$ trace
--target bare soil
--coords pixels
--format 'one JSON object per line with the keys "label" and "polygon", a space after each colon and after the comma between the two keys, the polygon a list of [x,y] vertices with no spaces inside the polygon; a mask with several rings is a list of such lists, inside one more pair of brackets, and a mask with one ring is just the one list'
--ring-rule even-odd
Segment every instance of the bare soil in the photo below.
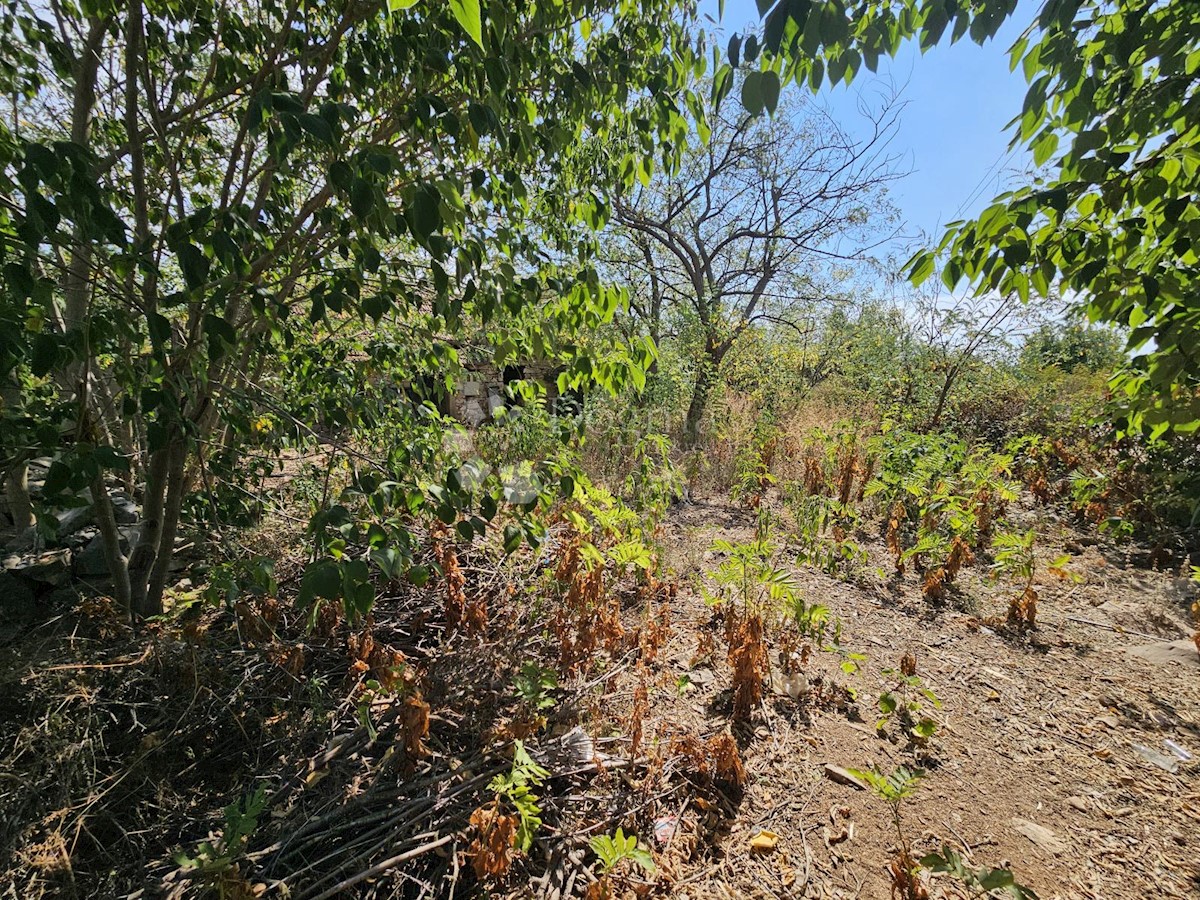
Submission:
{"label": "bare soil", "polygon": [[[982,623],[990,616],[1003,616],[1012,587],[983,578],[983,564],[960,575],[960,590],[951,603],[937,608],[922,598],[916,577],[883,580],[873,571],[851,584],[809,569],[798,571],[808,600],[826,604],[843,623],[843,645],[869,656],[858,675],[846,676],[831,653],[815,657],[809,679],[848,686],[857,696],[849,708],[772,693],[743,749],[750,782],[722,845],[679,864],[673,897],[888,897],[893,887],[886,868],[898,848],[887,805],[868,791],[826,777],[826,765],[858,769],[920,766],[926,774],[901,819],[918,857],[948,843],[978,867],[1005,866],[1043,898],[1200,897],[1200,657],[1190,639],[1187,609],[1193,589],[1175,574],[1131,568],[1117,549],[1080,535],[1044,511],[1023,510],[1016,516],[1042,517],[1040,554],[1050,559],[1065,547],[1078,582],[1039,575],[1039,627],[1022,638]],[[910,748],[875,731],[877,696],[892,683],[880,670],[897,667],[904,653],[915,655],[918,673],[942,704],[932,715],[942,726],[927,748]],[[715,537],[744,541],[754,535],[752,514],[719,502],[681,506],[664,528],[663,544],[684,581],[714,565],[708,546]],[[722,652],[711,660],[715,678],[682,695],[669,685],[656,690],[651,714],[665,727],[685,722],[703,731],[726,727],[717,698],[730,682]],[[686,673],[711,612],[694,591],[682,591],[676,607],[676,634],[666,656],[675,662],[664,683]],[[763,828],[779,835],[774,852],[752,852],[750,841]],[[865,535],[873,566],[888,569],[883,546]],[[954,884],[940,877],[927,887],[954,896]]]}

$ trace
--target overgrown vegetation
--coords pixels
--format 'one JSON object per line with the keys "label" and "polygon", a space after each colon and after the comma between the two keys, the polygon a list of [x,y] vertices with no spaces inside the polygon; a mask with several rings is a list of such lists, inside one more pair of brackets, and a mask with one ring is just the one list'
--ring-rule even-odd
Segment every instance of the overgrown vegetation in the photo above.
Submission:
{"label": "overgrown vegetation", "polygon": [[[898,223],[884,188],[899,175],[885,149],[900,110],[891,95],[854,133],[807,101],[824,82],[848,83],[908,39],[986,41],[1015,10],[1014,0],[761,3],[758,30],[715,34],[689,3],[497,2],[70,4],[55,0],[0,9],[0,466],[4,473],[0,597],[0,845],[5,895],[223,897],[666,896],[718,869],[747,826],[741,807],[768,742],[780,765],[798,768],[817,738],[782,747],[776,724],[818,731],[833,716],[901,766],[845,771],[887,802],[890,849],[876,861],[894,897],[920,900],[946,875],[972,896],[1036,897],[1006,868],[979,867],[954,829],[913,836],[902,814],[954,732],[936,675],[909,648],[863,644],[833,591],[857,591],[876,608],[943,622],[959,613],[995,644],[1033,655],[1053,645],[1052,584],[1073,583],[1083,543],[1200,582],[1200,470],[1196,260],[1200,13],[1184,0],[1048,3],[1011,53],[1031,85],[1013,136],[1047,169],[899,268],[887,258]],[[699,509],[710,532],[689,551],[683,511]],[[767,812],[746,853],[777,850]],[[1200,600],[1187,599],[1200,653]]]}

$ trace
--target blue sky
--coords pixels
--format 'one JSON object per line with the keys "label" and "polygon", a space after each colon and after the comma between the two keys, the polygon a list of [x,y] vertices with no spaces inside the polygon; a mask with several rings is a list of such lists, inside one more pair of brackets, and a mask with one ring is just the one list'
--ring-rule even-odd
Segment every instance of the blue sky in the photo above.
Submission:
{"label": "blue sky", "polygon": [[[905,45],[895,59],[881,59],[876,76],[865,70],[850,85],[823,89],[817,101],[825,105],[837,121],[853,135],[861,119],[857,109],[862,94],[868,101],[890,82],[899,88],[905,104],[891,148],[899,157],[899,166],[911,172],[889,190],[910,235],[922,231],[940,239],[943,224],[980,212],[996,194],[1011,187],[1032,161],[1023,148],[1009,154],[1005,125],[1020,112],[1026,85],[1020,70],[1009,72],[1008,50],[1032,18],[1027,2],[993,40],[981,47],[967,38],[952,46],[947,41],[922,55],[915,41]],[[726,36],[759,19],[754,0],[727,0],[722,28]],[[716,18],[716,0],[703,0],[700,9]]]}

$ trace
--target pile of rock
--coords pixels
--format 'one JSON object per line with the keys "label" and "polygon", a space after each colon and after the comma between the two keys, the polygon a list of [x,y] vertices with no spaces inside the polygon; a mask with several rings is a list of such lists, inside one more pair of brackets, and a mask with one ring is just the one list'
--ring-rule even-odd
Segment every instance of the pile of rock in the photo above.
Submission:
{"label": "pile of rock", "polygon": [[[53,602],[56,598],[48,595],[73,593],[72,582],[76,580],[107,580],[110,576],[102,539],[97,528],[90,498],[86,493],[66,508],[41,510],[39,526],[19,534],[15,532],[9,511],[0,504],[0,601],[11,609],[36,603]],[[123,552],[127,554],[140,535],[138,506],[128,494],[119,490],[111,490],[110,496],[120,533]],[[50,459],[38,459],[30,463],[29,487],[31,498],[40,498]]]}

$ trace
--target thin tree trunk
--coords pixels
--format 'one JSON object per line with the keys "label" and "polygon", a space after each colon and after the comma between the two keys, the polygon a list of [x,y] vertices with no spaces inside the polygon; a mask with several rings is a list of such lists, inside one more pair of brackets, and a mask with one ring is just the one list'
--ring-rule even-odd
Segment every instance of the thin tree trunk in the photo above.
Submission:
{"label": "thin tree trunk", "polygon": [[[99,67],[99,49],[109,26],[108,19],[89,19],[89,31],[77,61],[71,120],[71,142],[88,148],[96,96],[96,84]],[[65,303],[65,313],[61,324],[64,332],[80,327],[86,317],[90,291],[92,248],[79,226],[74,230],[74,239],[63,280]],[[75,377],[67,376],[69,388],[74,388]]]}
{"label": "thin tree trunk", "polygon": [[148,586],[159,548],[170,461],[171,445],[153,451],[147,471],[143,499],[142,530],[136,545],[132,551],[129,562],[129,575],[131,583],[131,608],[136,616],[146,615],[149,607],[147,600]]}
{"label": "thin tree trunk", "polygon": [[115,598],[126,613],[132,610],[130,572],[127,560],[120,548],[120,532],[116,522],[114,510],[104,482],[103,473],[98,473],[92,481],[91,492],[94,514],[101,536],[107,565],[114,584]]}
{"label": "thin tree trunk", "polygon": [[953,384],[957,377],[959,366],[956,365],[948,368],[938,399],[934,412],[926,430],[933,431],[938,428]]}
{"label": "thin tree trunk", "polygon": [[186,446],[183,437],[179,436],[173,446],[168,472],[161,533],[159,537],[158,550],[150,575],[146,598],[146,615],[157,615],[163,612],[162,599],[174,554],[174,548],[183,500],[186,493],[185,465],[187,458]]}
{"label": "thin tree trunk", "polygon": [[7,473],[5,486],[9,512],[13,520],[13,524],[18,536],[24,535],[34,524],[32,505],[28,489],[28,461],[23,459],[10,467]]}

